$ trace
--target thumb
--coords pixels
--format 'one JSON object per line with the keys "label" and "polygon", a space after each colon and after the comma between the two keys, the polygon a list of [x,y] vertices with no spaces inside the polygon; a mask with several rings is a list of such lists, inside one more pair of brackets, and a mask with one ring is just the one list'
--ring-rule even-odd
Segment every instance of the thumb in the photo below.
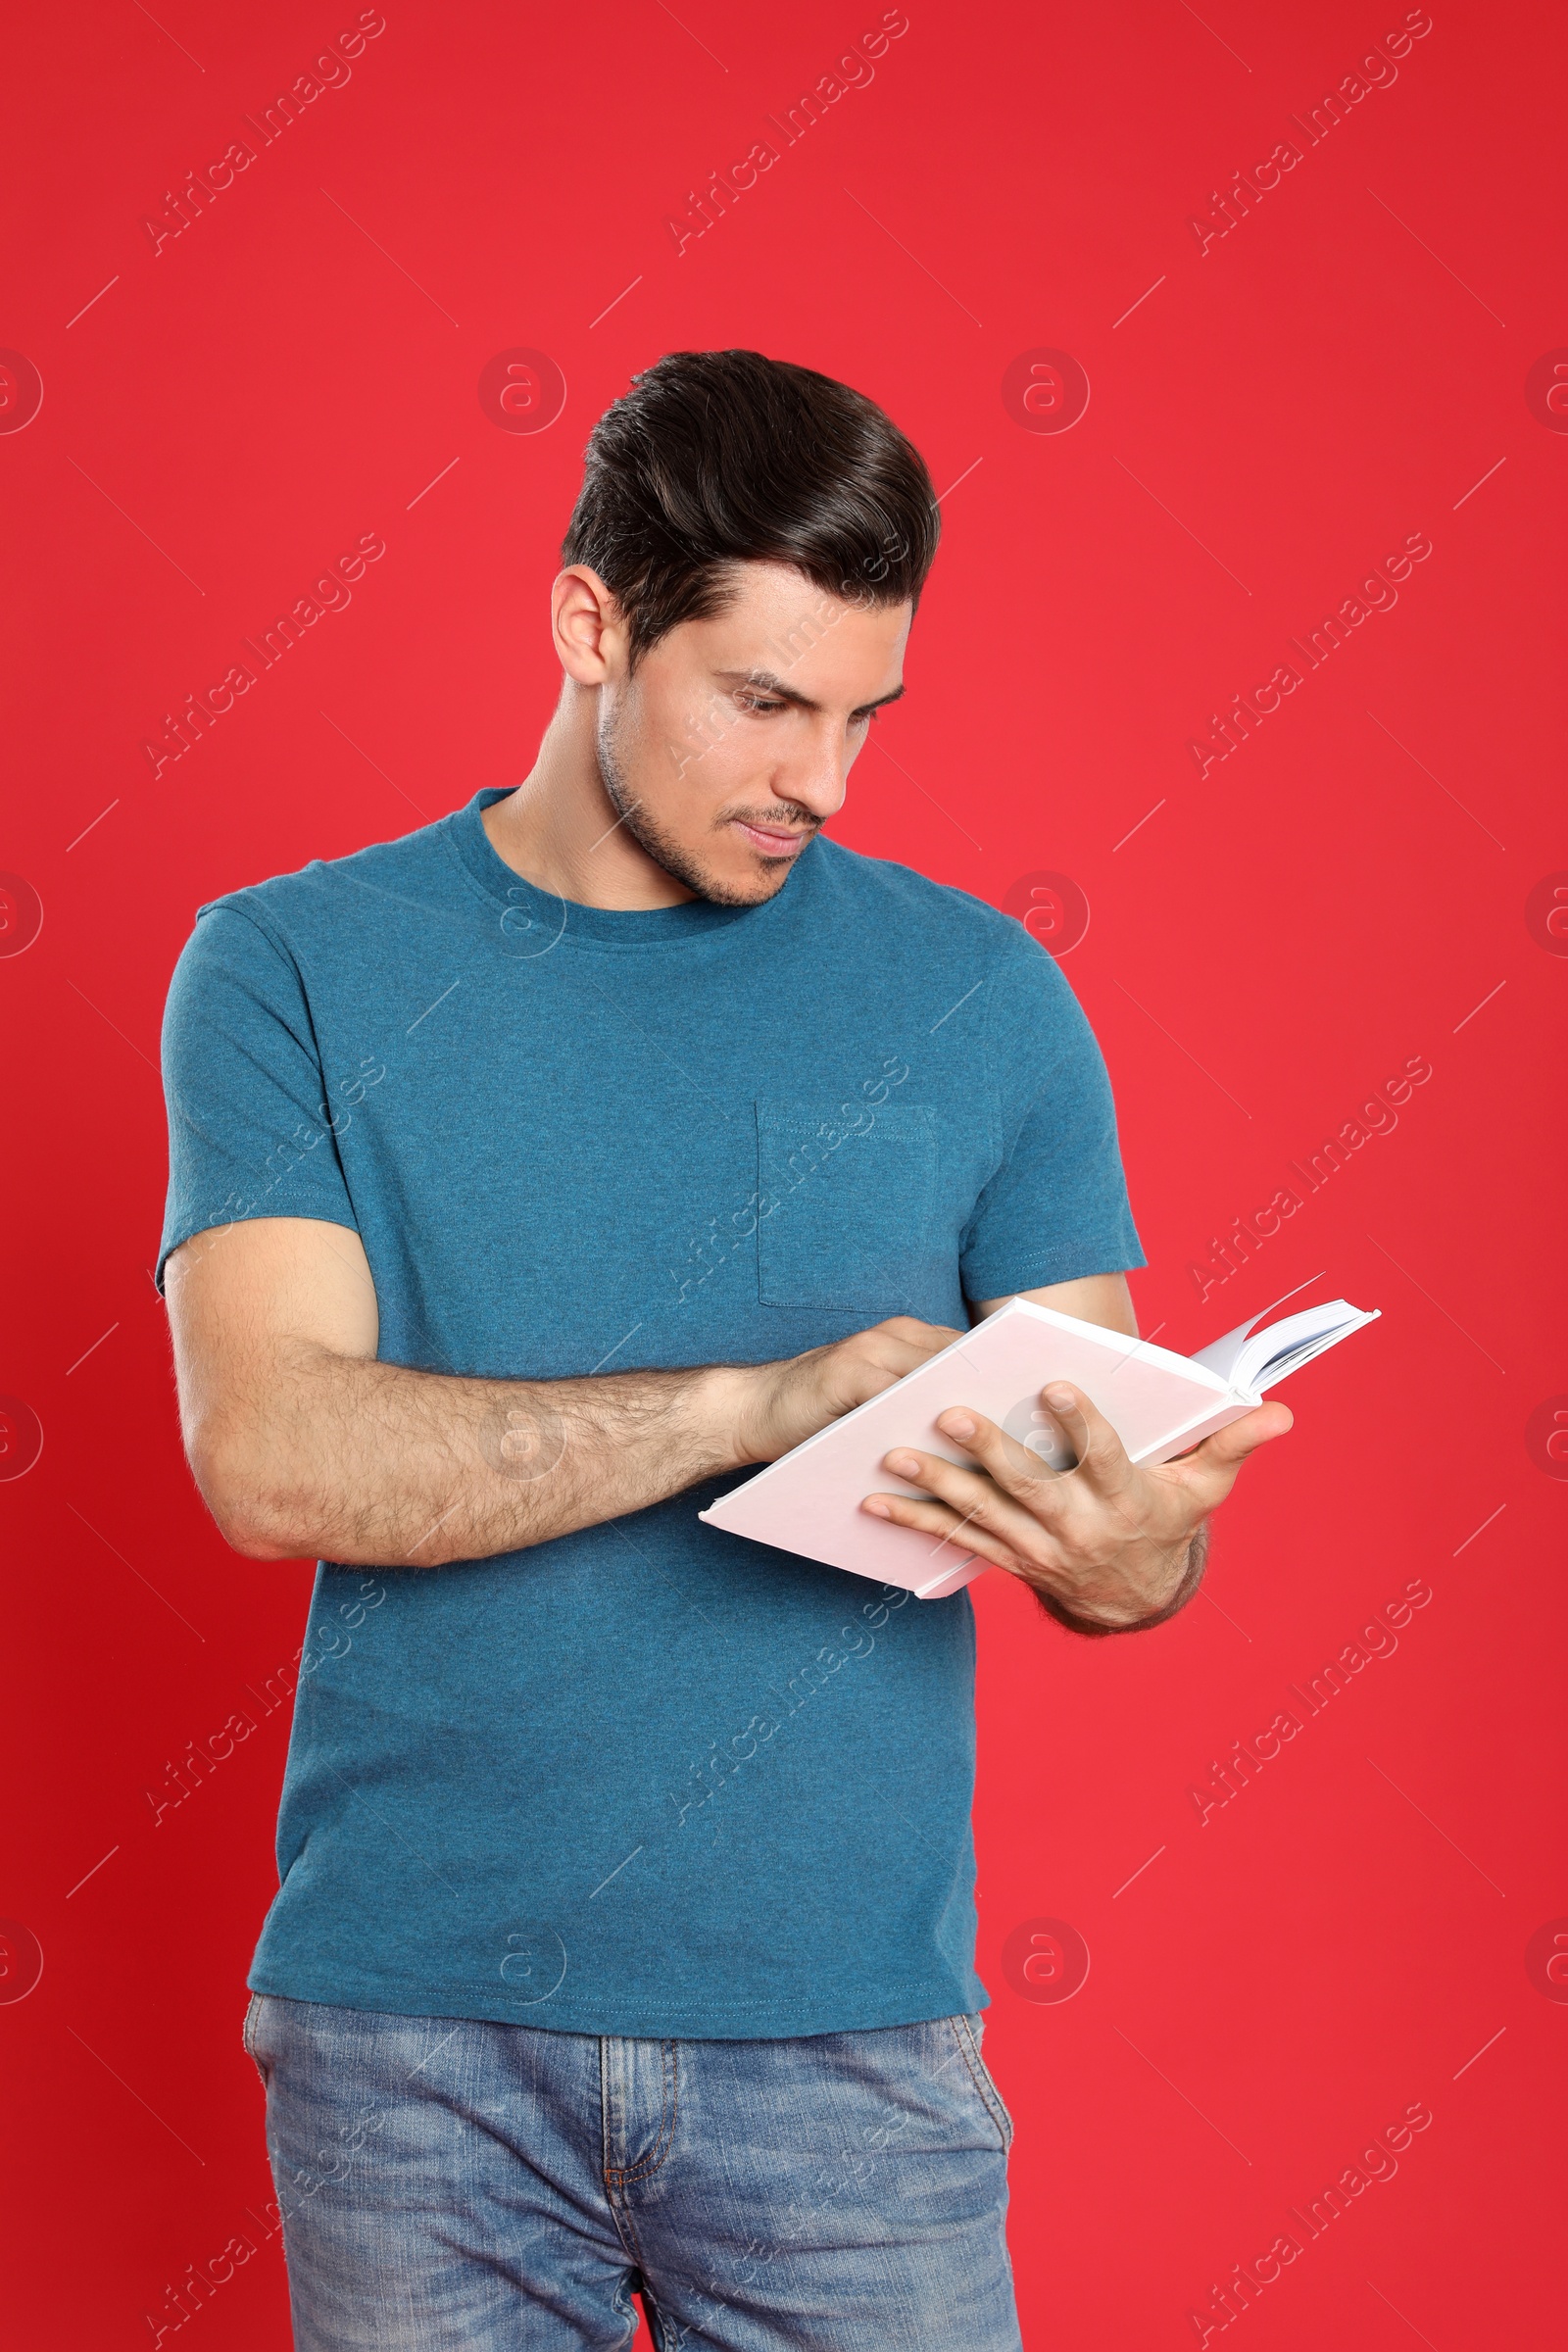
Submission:
{"label": "thumb", "polygon": [[1280,1402],[1269,1402],[1243,1415],[1205,1440],[1188,1459],[1205,1462],[1216,1469],[1235,1470],[1259,1446],[1287,1433],[1294,1426],[1294,1416],[1289,1407]]}

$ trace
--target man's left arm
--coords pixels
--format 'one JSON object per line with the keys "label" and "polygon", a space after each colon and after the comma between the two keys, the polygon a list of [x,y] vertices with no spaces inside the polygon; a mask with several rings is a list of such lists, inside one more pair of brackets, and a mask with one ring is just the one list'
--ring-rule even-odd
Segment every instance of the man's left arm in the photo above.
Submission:
{"label": "man's left arm", "polygon": [[[889,1473],[923,1490],[926,1499],[891,1494],[868,1496],[865,1509],[944,1541],[950,1538],[1026,1582],[1049,1612],[1074,1631],[1094,1635],[1145,1630],[1175,1614],[1198,1590],[1207,1550],[1209,1515],[1228,1494],[1248,1454],[1292,1427],[1290,1408],[1272,1401],[1250,1411],[1175,1460],[1150,1467],[1133,1466],[1113,1429],[1081,1390],[1066,1381],[1052,1381],[1040,1399],[1077,1459],[1071,1470],[1055,1472],[978,1412],[959,1406],[943,1413],[935,1425],[973,1464],[965,1467],[928,1453],[902,1448],[883,1458]],[[1063,1282],[1014,1294],[1138,1340],[1137,1322],[1125,1276],[1116,1272]],[[997,1297],[975,1304],[978,1320],[1006,1302]]]}

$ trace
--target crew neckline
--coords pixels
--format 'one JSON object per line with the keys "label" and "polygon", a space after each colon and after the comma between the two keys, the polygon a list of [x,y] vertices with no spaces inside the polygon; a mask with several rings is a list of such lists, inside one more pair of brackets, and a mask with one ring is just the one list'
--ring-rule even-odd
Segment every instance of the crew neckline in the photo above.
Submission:
{"label": "crew neckline", "polygon": [[[450,839],[468,873],[491,899],[516,911],[523,928],[536,923],[546,932],[555,931],[562,946],[571,942],[612,947],[650,947],[725,930],[748,920],[756,924],[768,916],[787,895],[794,872],[775,896],[754,906],[727,906],[697,899],[650,909],[609,909],[581,905],[537,887],[509,864],[493,847],[482,820],[484,810],[510,795],[510,788],[483,788],[446,820]],[[796,858],[797,866],[812,853],[809,841]]]}

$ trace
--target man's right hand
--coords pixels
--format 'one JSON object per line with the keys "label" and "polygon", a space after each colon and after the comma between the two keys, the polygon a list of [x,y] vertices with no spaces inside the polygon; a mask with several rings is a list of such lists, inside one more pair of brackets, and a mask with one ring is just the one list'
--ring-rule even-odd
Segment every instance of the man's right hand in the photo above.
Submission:
{"label": "man's right hand", "polygon": [[877,1396],[958,1338],[960,1331],[899,1315],[840,1341],[786,1359],[733,1370],[735,1466],[772,1461],[852,1409]]}

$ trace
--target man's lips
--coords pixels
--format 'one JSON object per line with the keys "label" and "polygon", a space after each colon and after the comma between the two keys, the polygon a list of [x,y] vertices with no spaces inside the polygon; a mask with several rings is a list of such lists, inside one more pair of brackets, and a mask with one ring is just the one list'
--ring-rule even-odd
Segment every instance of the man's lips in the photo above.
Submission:
{"label": "man's lips", "polygon": [[754,846],[764,854],[775,856],[796,854],[809,837],[809,829],[793,830],[786,828],[759,826],[737,818],[732,820],[740,831]]}

